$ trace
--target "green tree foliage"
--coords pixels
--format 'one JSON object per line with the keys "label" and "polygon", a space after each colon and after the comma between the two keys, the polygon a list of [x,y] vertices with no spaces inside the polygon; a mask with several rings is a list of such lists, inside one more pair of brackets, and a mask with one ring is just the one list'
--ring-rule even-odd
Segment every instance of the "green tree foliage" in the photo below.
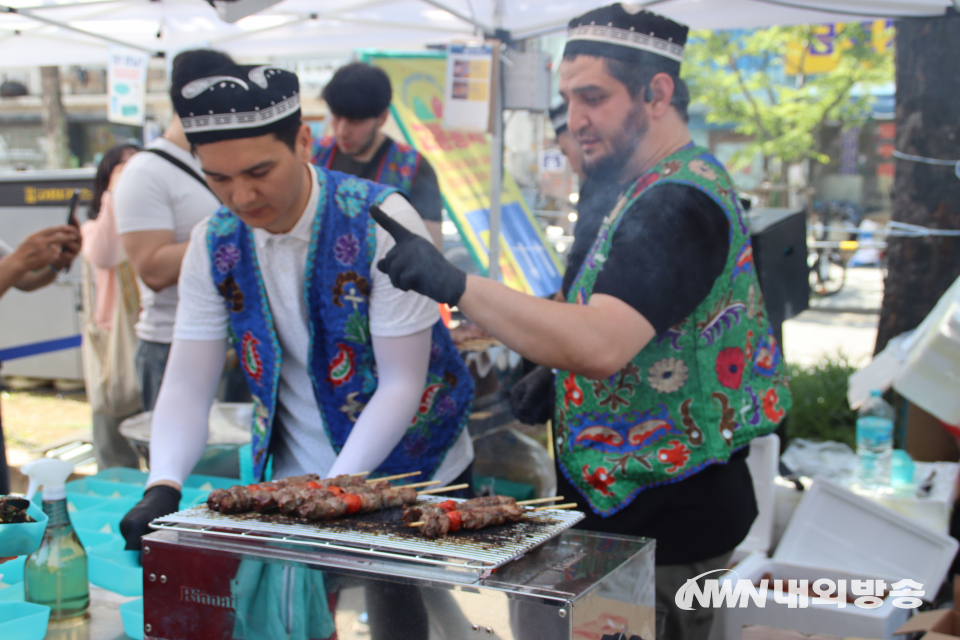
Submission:
{"label": "green tree foliage", "polygon": [[869,89],[892,81],[894,77],[892,49],[880,52],[874,50],[867,30],[863,25],[851,24],[838,31],[831,45],[843,53],[836,68],[828,73],[788,75],[787,55],[791,48],[801,56],[828,46],[818,36],[817,26],[776,27],[744,33],[699,31],[693,33],[685,55],[684,76],[689,85],[694,102],[708,106],[707,122],[736,125],[737,132],[754,137],[752,141],[733,158],[734,164],[748,164],[758,153],[764,158],[765,179],[778,181],[783,167],[809,159],[824,163],[829,161],[821,148],[821,129],[828,124],[847,126],[859,125],[869,117],[871,101]]}
{"label": "green tree foliage", "polygon": [[846,397],[849,377],[858,370],[858,366],[841,353],[824,358],[813,366],[807,367],[788,365],[789,382],[794,404],[786,419],[784,446],[795,437],[819,441],[834,441],[843,442],[856,449],[855,428],[857,413],[849,407]]}

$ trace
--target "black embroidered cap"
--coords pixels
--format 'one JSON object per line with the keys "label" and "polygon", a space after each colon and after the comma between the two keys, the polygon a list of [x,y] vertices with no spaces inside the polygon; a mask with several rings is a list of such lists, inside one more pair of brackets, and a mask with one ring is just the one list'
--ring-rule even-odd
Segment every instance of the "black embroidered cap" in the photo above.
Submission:
{"label": "black embroidered cap", "polygon": [[549,111],[549,116],[556,136],[558,137],[568,129],[568,108],[567,103],[562,103],[561,105]]}
{"label": "black embroidered cap", "polygon": [[277,131],[287,124],[289,118],[300,113],[299,83],[296,74],[272,65],[248,66],[230,65],[218,69],[214,74],[186,83],[178,94],[173,96],[174,105],[190,144],[201,144],[230,139],[254,137]]}
{"label": "black embroidered cap", "polygon": [[590,11],[570,21],[564,55],[577,55],[581,54],[619,59],[627,62],[649,66],[678,75],[689,28],[666,17],[641,9],[636,5],[616,3]]}

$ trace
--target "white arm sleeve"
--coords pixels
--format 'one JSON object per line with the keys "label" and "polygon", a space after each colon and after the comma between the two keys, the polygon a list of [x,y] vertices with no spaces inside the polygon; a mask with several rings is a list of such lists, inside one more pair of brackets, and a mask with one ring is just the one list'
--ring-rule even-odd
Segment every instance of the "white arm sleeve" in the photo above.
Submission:
{"label": "white arm sleeve", "polygon": [[201,341],[174,339],[152,419],[150,446],[150,470],[147,486],[164,479],[181,485],[200,459],[205,449],[208,436],[208,416],[222,372],[226,351],[226,342],[222,340],[209,340]]}
{"label": "white arm sleeve", "polygon": [[408,335],[397,337],[372,336],[372,344],[378,371],[378,387],[362,412],[329,472],[328,477],[374,470],[382,463],[401,440],[419,407],[427,377],[431,345],[431,328]]}

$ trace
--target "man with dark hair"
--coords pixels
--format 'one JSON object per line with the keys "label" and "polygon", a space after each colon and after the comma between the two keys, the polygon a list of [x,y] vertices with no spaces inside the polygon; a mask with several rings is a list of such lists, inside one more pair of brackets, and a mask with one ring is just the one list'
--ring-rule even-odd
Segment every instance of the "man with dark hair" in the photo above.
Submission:
{"label": "man with dark hair", "polygon": [[[683,610],[676,603],[677,592],[688,580],[725,567],[734,549],[746,536],[758,512],[746,460],[751,440],[774,430],[791,405],[780,349],[768,322],[752,258],[750,235],[736,189],[721,163],[703,148],[693,144],[682,112],[686,102],[677,80],[688,28],[664,17],[616,3],[571,20],[560,73],[560,93],[569,106],[568,128],[581,144],[587,176],[617,181],[621,197],[603,220],[595,241],[580,264],[568,266],[575,274],[565,303],[526,296],[490,279],[468,276],[451,265],[433,248],[374,211],[375,219],[393,232],[398,244],[379,265],[396,284],[458,307],[477,324],[528,359],[555,370],[555,428],[559,494],[575,498],[587,515],[581,526],[600,531],[656,538],[657,638],[704,640],[710,632],[711,610]],[[629,87],[617,70],[620,63],[640,69]]]}
{"label": "man with dark hair", "polygon": [[339,68],[323,90],[321,96],[330,108],[332,135],[314,141],[312,160],[314,164],[398,188],[405,193],[416,211],[420,214],[436,246],[442,250],[442,201],[436,175],[429,162],[410,146],[393,140],[381,131],[387,119],[393,92],[387,73],[377,67],[358,62]]}
{"label": "man with dark hair", "polygon": [[[173,100],[188,142],[193,145],[207,181],[224,205],[194,227],[178,281],[180,297],[168,367],[153,416],[149,477],[143,499],[120,523],[129,549],[138,549],[151,520],[176,510],[182,484],[204,452],[208,429],[207,419],[229,338],[237,352],[254,402],[251,425],[253,474],[259,482],[266,474],[270,459],[274,478],[316,473],[325,476],[369,471],[372,477],[418,470],[424,480],[469,482],[473,452],[466,426],[473,394],[473,382],[439,317],[437,305],[422,295],[402,292],[371,265],[395,244],[387,232],[369,223],[368,208],[375,203],[424,238],[428,236],[417,213],[396,189],[310,165],[310,126],[301,122],[297,76],[276,66],[230,66],[186,84]],[[284,139],[293,127],[297,131],[292,149]]]}
{"label": "man with dark hair", "polygon": [[[115,196],[115,210],[118,230],[130,264],[137,276],[141,295],[141,313],[135,329],[138,339],[136,364],[141,390],[142,410],[153,410],[160,387],[169,353],[178,298],[177,283],[191,230],[218,205],[218,201],[200,176],[200,166],[183,131],[179,118],[173,117],[163,135],[146,146],[146,153],[138,153],[129,161],[118,183]],[[233,62],[227,54],[210,50],[193,50],[179,53],[174,59],[171,74],[171,97],[179,94],[185,84]]]}

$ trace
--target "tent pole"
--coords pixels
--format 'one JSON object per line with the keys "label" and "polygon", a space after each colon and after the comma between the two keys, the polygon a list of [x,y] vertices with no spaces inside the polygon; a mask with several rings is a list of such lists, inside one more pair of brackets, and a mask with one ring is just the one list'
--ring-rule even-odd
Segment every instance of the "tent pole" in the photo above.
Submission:
{"label": "tent pole", "polygon": [[50,19],[36,14],[26,9],[20,9],[4,5],[0,5],[0,13],[10,13],[19,15],[66,30],[82,34],[90,37],[108,42],[132,49],[142,51],[147,53],[154,57],[164,55],[160,51],[141,46],[110,37],[105,35],[99,34],[74,27],[68,23]]}
{"label": "tent pole", "polygon": [[[501,207],[502,193],[504,144],[503,137],[503,103],[501,73],[501,69],[497,68],[494,72],[493,128],[491,143],[490,207],[489,224],[489,250],[488,277],[495,280],[500,280],[499,258],[500,248]],[[493,58],[495,65],[500,65],[498,52],[495,52]],[[494,45],[499,47],[499,42]]]}
{"label": "tent pole", "polygon": [[[495,49],[492,56],[493,68],[493,134],[491,144],[491,201],[489,221],[490,234],[489,247],[488,277],[497,281],[501,280],[499,260],[503,174],[504,143],[503,136],[503,68],[500,55],[501,40],[493,40]],[[503,0],[493,0],[493,18],[495,28],[500,32],[504,7]]]}

